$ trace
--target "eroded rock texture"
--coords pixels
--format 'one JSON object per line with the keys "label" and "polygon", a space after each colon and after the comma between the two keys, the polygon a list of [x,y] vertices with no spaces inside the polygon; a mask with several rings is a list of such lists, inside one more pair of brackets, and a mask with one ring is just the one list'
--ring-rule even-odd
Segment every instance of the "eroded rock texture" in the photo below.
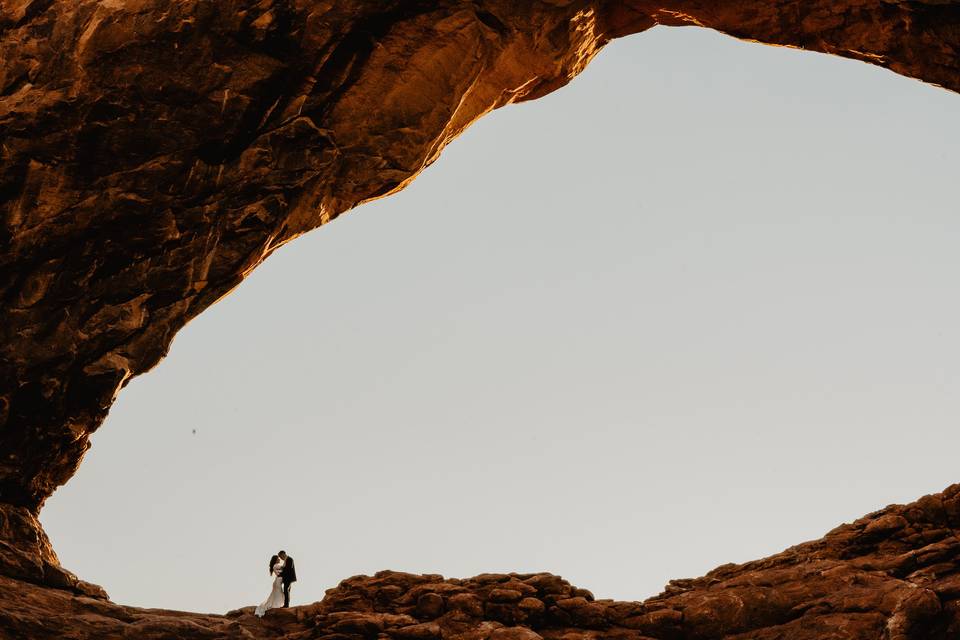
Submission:
{"label": "eroded rock texture", "polygon": [[[138,611],[109,604],[101,592],[61,569],[35,517],[45,498],[72,475],[121,386],[162,359],[177,329],[234,287],[278,246],[363,202],[402,189],[469,123],[495,107],[545,95],[578,74],[608,40],[659,25],[705,25],[744,38],[858,58],[954,90],[960,89],[960,0],[528,0],[0,0],[0,570],[8,603],[23,600],[9,585],[34,584],[22,609],[74,611],[89,622],[75,627],[77,637],[94,637],[97,624],[112,633],[134,623],[161,630],[175,621],[200,637],[243,637],[248,624],[213,618]],[[738,587],[733,582],[758,574],[751,568],[727,568],[684,592],[644,605],[551,602],[547,592],[536,591],[546,613],[507,614],[547,635],[596,626],[633,637],[714,637],[695,607],[731,621],[722,633],[782,624],[820,624],[835,630],[817,637],[868,637],[848,629],[886,629],[889,638],[908,637],[913,628],[943,630],[951,599],[940,595],[940,610],[928,592],[900,580],[915,569],[857,566],[854,557],[892,559],[930,542],[947,546],[935,556],[951,567],[954,514],[941,506],[928,522],[884,530],[875,549],[867,532],[834,537],[758,566],[765,581]],[[481,613],[446,613],[445,623],[478,640],[494,628],[479,621],[499,619],[521,604],[497,601],[473,581],[459,586],[489,600]],[[295,626],[308,635],[377,636],[384,621],[332,633],[334,617]],[[402,596],[417,578],[385,576],[401,583],[381,607],[408,616]],[[5,609],[3,622],[30,639],[47,632]],[[841,603],[831,592],[848,577],[864,588]],[[386,633],[435,638],[435,626]],[[768,592],[770,599],[729,600],[728,594]],[[516,640],[527,631],[499,631],[498,640]],[[361,580],[340,590],[372,588],[379,583]],[[794,613],[801,599],[812,613]]]}
{"label": "eroded rock texture", "polygon": [[960,537],[960,484],[938,495],[928,496],[911,505],[891,507],[834,530],[820,540],[799,545],[773,557],[741,565],[725,565],[696,580],[673,580],[663,593],[642,603],[595,600],[591,593],[550,574],[481,575],[464,581],[389,572],[346,579],[317,604],[270,611],[262,621],[252,615],[252,606],[221,616],[122,607],[104,600],[0,578],[0,626],[11,638],[48,639],[213,639],[268,638],[340,640],[782,640],[945,640],[960,637]]}
{"label": "eroded rock texture", "polygon": [[609,39],[661,24],[706,24],[741,37],[852,56],[960,90],[960,3],[941,0],[891,0],[649,2],[638,0],[380,0],[4,0],[0,6],[0,418],[0,501],[34,509],[73,473],[121,385],[159,362],[180,326],[229,291],[279,245],[369,199],[400,189],[438,156],[444,145],[481,114],[510,102],[538,97],[567,83]]}

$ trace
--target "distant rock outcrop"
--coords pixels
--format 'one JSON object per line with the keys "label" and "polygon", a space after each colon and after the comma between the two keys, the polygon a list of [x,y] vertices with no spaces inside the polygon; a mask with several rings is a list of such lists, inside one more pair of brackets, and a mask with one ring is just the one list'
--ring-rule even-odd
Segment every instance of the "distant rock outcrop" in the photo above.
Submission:
{"label": "distant rock outcrop", "polygon": [[[960,0],[377,0],[1,0],[0,5],[0,576],[0,629],[15,638],[174,637],[262,637],[272,625],[290,637],[423,639],[460,636],[465,640],[558,640],[567,633],[588,638],[713,638],[748,633],[750,638],[945,638],[954,624],[956,492],[878,517],[752,566],[724,568],[645,604],[595,603],[551,577],[502,577],[459,582],[391,574],[346,582],[303,621],[280,614],[264,628],[249,620],[131,609],[109,603],[102,591],[62,569],[35,517],[47,496],[72,476],[122,385],[160,361],[180,327],[229,291],[278,247],[357,205],[402,189],[474,120],[501,105],[542,96],[570,81],[609,40],[658,25],[706,25],[737,37],[852,57],[960,91]],[[419,588],[416,604],[403,600]]]}
{"label": "distant rock outcrop", "polygon": [[341,640],[779,640],[953,640],[960,635],[960,487],[955,486],[906,506],[893,506],[831,531],[821,540],[801,544],[772,557],[741,565],[725,565],[698,579],[672,581],[663,593],[642,603],[595,600],[592,594],[550,574],[489,574],[461,580],[386,571],[345,580],[319,603],[269,611],[263,621],[253,616],[253,606],[219,616],[125,607],[95,598],[0,577],[0,631],[0,637],[39,640],[85,640],[121,638],[198,640],[267,638]]}

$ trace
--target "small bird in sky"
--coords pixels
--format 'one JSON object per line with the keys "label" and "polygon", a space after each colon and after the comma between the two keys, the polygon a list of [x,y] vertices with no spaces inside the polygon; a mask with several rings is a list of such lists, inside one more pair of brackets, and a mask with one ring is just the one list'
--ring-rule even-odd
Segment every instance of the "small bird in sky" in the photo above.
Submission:
{"label": "small bird in sky", "polygon": [[192,434],[196,435],[197,431],[195,428],[193,429],[192,430]]}

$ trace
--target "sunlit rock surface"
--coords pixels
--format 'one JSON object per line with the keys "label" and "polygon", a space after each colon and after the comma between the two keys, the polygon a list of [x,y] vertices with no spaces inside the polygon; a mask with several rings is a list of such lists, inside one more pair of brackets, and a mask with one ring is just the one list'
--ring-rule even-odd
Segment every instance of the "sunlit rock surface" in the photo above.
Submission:
{"label": "sunlit rock surface", "polygon": [[906,506],[893,506],[833,530],[820,540],[799,545],[778,555],[742,565],[725,565],[698,579],[672,581],[660,595],[641,603],[595,600],[592,594],[550,574],[483,575],[463,580],[389,572],[346,579],[319,603],[268,612],[263,621],[254,617],[252,605],[221,616],[124,607],[101,599],[0,577],[0,627],[14,638],[47,639],[139,638],[144,639],[269,638],[347,640],[715,640],[720,638],[766,640],[945,640],[960,637],[960,538],[960,484]]}
{"label": "sunlit rock surface", "polygon": [[[107,637],[136,622],[138,637],[170,637],[166,624],[182,624],[198,637],[249,637],[250,621],[141,611],[110,605],[101,591],[62,569],[35,517],[45,498],[71,477],[122,385],[159,362],[182,325],[227,293],[278,246],[366,201],[398,191],[438,156],[446,143],[488,110],[555,91],[581,71],[608,40],[660,25],[706,25],[738,37],[852,57],[955,90],[960,89],[960,2],[952,0],[731,0],[652,2],[641,0],[256,0],[1,0],[0,5],[0,575],[5,576],[0,621],[26,638],[40,637],[64,611],[76,611],[78,622],[60,637]],[[434,638],[436,633],[486,635],[496,621],[509,627],[523,622],[546,636],[574,628],[578,634],[705,638],[780,625],[819,625],[819,637],[917,637],[913,628],[945,632],[952,598],[902,581],[926,566],[932,581],[953,566],[954,512],[943,505],[909,528],[890,518],[855,536],[848,531],[756,566],[723,570],[681,592],[642,606],[553,601],[545,590],[526,603],[501,601],[473,582],[462,586],[484,600],[481,614],[448,609],[451,600],[430,600],[447,612],[438,627],[415,611],[426,627],[359,622],[362,632],[332,631],[335,619],[309,616],[283,632]],[[397,597],[382,606],[408,616],[402,596],[417,579],[395,576]],[[893,568],[868,564],[912,550],[917,553]],[[497,631],[500,640],[534,639],[527,630]]]}
{"label": "sunlit rock surface", "polygon": [[4,0],[0,12],[0,501],[34,509],[73,473],[121,385],[158,363],[183,324],[228,292],[278,246],[365,201],[400,189],[438,156],[446,143],[482,114],[508,103],[543,96],[578,74],[609,39],[663,24],[707,24],[741,37],[855,57],[956,90],[960,87],[960,4],[953,1],[731,1],[653,3],[640,1],[386,0],[365,3],[352,0]]}

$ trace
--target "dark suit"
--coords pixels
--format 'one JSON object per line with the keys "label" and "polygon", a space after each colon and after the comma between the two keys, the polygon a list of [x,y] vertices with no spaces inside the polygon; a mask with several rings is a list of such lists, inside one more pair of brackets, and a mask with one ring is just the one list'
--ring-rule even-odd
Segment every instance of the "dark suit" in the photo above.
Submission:
{"label": "dark suit", "polygon": [[295,566],[293,558],[288,555],[285,561],[283,569],[281,571],[281,576],[284,598],[284,608],[289,607],[290,595],[290,585],[297,580]]}

